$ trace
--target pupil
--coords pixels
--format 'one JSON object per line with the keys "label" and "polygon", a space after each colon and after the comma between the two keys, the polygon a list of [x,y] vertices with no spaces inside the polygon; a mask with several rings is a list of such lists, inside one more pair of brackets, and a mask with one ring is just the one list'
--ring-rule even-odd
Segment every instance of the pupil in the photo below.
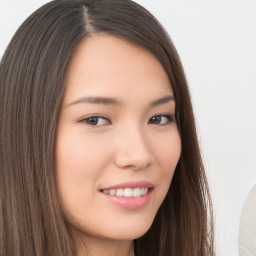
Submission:
{"label": "pupil", "polygon": [[161,121],[161,117],[159,116],[154,116],[152,119],[152,123],[154,123],[159,124]]}
{"label": "pupil", "polygon": [[87,122],[88,123],[92,125],[97,125],[98,121],[98,118],[96,117],[90,117]]}

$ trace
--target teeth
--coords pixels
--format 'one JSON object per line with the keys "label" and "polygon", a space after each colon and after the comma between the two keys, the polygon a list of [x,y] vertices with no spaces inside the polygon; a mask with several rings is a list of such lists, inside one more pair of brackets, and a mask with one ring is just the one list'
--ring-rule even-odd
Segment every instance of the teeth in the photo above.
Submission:
{"label": "teeth", "polygon": [[123,191],[123,196],[126,197],[132,197],[133,195],[133,190],[129,188],[125,188]]}
{"label": "teeth", "polygon": [[122,188],[117,189],[103,190],[103,193],[106,194],[114,196],[123,197],[138,197],[147,194],[148,190],[148,188],[144,187],[146,188],[133,188],[135,189],[130,188],[120,189]]}
{"label": "teeth", "polygon": [[140,188],[137,188],[133,189],[132,193],[133,197],[139,197],[141,195],[141,191],[140,193],[141,189]]}
{"label": "teeth", "polygon": [[124,192],[123,189],[117,189],[116,192],[116,196],[120,196],[119,197],[123,196]]}
{"label": "teeth", "polygon": [[110,195],[115,195],[116,192],[115,189],[110,189],[109,192]]}

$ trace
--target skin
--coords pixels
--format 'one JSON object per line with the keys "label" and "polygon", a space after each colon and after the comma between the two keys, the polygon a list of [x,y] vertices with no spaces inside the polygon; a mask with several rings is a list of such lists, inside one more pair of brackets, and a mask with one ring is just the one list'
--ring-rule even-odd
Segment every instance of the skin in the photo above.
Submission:
{"label": "skin", "polygon": [[[93,35],[80,44],[71,61],[59,123],[56,149],[58,186],[64,211],[67,218],[76,232],[78,255],[85,255],[83,245],[90,255],[121,256],[133,255],[133,240],[143,235],[150,227],[159,208],[165,197],[170,185],[181,151],[181,141],[174,117],[165,117],[175,115],[175,101],[165,96],[173,96],[172,88],[167,75],[159,61],[148,51],[128,41],[109,35]],[[150,200],[147,204],[138,209],[126,209],[106,199],[101,190],[107,187],[130,181],[150,181],[154,186]],[[115,100],[98,102],[84,99],[88,97],[107,97]],[[98,118],[88,119],[92,116],[101,116]],[[155,103],[162,98],[166,99],[161,102]]]}

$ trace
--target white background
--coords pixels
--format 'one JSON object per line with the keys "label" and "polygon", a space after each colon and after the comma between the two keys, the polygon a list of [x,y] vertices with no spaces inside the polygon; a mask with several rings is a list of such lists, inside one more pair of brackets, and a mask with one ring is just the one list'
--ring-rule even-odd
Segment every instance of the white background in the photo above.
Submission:
{"label": "white background", "polygon": [[[256,181],[256,59],[256,1],[244,0],[189,0],[136,0],[152,12],[164,26],[173,40],[180,54],[188,80],[192,96],[202,151],[212,190],[216,220],[216,235],[218,256],[238,256],[238,239],[240,215],[244,199]],[[44,0],[0,0],[0,55],[1,57],[10,39],[23,20],[37,8],[48,1]]]}

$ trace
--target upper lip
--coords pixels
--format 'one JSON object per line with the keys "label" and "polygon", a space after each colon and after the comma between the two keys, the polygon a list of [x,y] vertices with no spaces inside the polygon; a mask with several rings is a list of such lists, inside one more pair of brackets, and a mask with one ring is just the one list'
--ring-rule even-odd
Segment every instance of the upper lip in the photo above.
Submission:
{"label": "upper lip", "polygon": [[145,187],[149,188],[153,188],[154,186],[151,182],[147,181],[133,181],[129,182],[126,182],[105,187],[102,189],[101,190],[117,189],[122,188],[120,189],[129,188],[145,188]]}

